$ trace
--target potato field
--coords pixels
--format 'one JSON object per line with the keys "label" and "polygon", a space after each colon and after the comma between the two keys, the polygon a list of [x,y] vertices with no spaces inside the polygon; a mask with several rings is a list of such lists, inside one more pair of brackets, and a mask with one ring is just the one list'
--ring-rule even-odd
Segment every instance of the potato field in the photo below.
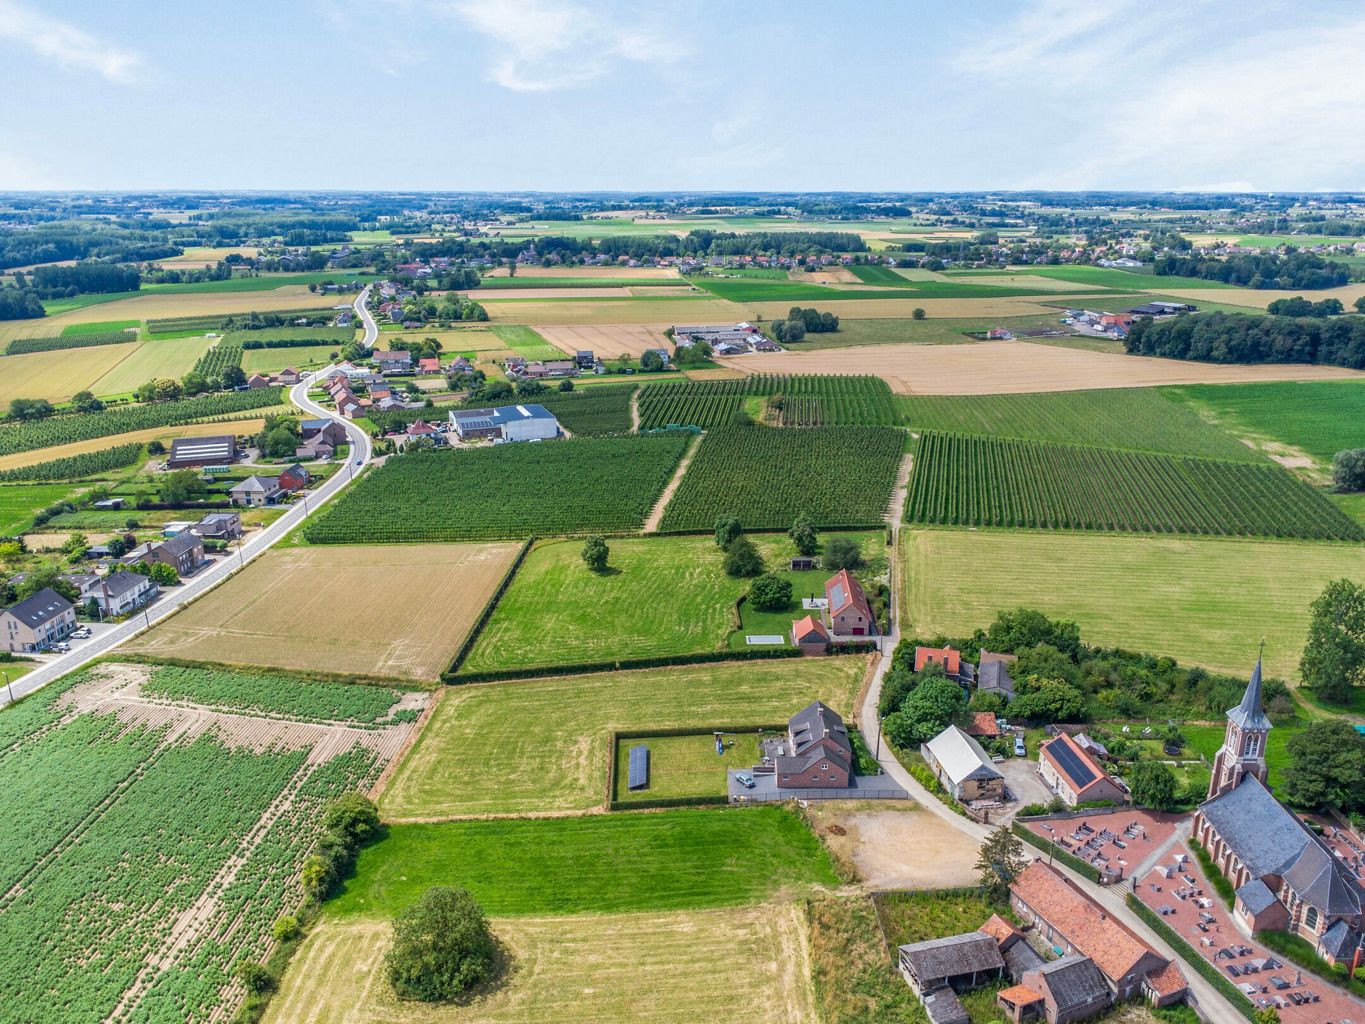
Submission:
{"label": "potato field", "polygon": [[1345,540],[1365,540],[1365,532],[1313,489],[1278,466],[1177,457],[1014,439],[986,438],[931,432],[922,436],[907,499],[906,518],[913,522],[951,525],[1152,532]]}
{"label": "potato field", "polygon": [[663,531],[703,530],[712,527],[718,515],[734,512],[746,527],[760,529],[788,528],[798,514],[806,513],[820,526],[872,526],[882,521],[893,490],[905,436],[901,430],[878,427],[819,427],[802,430],[784,430],[759,426],[720,427],[706,434],[660,524]]}
{"label": "potato field", "polygon": [[7,710],[0,728],[0,769],[10,781],[0,798],[6,828],[0,838],[0,995],[7,1019],[79,1024],[113,1018],[139,1022],[227,1020],[243,992],[231,973],[239,959],[265,959],[274,921],[302,902],[298,871],[319,830],[322,806],[341,792],[366,786],[400,747],[411,725],[361,730],[177,708],[143,701],[136,691],[143,667],[105,664]]}
{"label": "potato field", "polygon": [[282,400],[282,388],[272,387],[245,391],[212,394],[176,401],[115,406],[96,413],[67,414],[40,420],[0,426],[0,456],[57,446],[95,438],[184,423],[278,405]]}
{"label": "potato field", "polygon": [[868,376],[804,376],[754,375],[740,380],[703,381],[680,384],[650,384],[642,390],[639,401],[642,429],[653,429],[672,424],[708,428],[732,424],[745,407],[746,398],[763,397],[776,425],[788,427],[859,425],[895,425],[899,418],[888,385],[879,378]]}
{"label": "potato field", "polygon": [[688,434],[664,434],[649,436],[572,439],[539,443],[515,443],[457,451],[421,452],[390,461],[357,482],[305,528],[305,537],[312,543],[370,543],[518,538],[527,536],[637,531],[676,468],[688,441]]}

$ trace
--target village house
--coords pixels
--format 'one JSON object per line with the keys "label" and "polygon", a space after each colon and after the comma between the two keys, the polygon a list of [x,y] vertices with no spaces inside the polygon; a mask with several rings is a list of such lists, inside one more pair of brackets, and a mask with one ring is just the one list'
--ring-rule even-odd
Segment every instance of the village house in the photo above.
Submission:
{"label": "village house", "polygon": [[562,430],[553,414],[539,404],[530,404],[467,410],[454,410],[449,413],[450,428],[461,441],[485,439],[509,442],[554,439]]}
{"label": "village house", "polygon": [[269,387],[271,383],[270,379],[262,374],[256,373],[247,378],[246,384],[246,388],[251,389],[259,389]]}
{"label": "village house", "polygon": [[299,383],[301,376],[297,370],[291,367],[286,367],[275,375],[275,382],[280,385],[291,386]]}
{"label": "village house", "polygon": [[1014,681],[1010,673],[1010,668],[1017,660],[1016,655],[996,653],[983,649],[979,653],[979,659],[976,674],[976,684],[978,692],[997,694],[1008,703],[1014,700],[1016,693]]}
{"label": "village house", "polygon": [[418,371],[422,374],[439,374],[441,370],[439,357],[428,357],[420,358],[418,362]]}
{"label": "village house", "polygon": [[[1033,861],[1010,882],[1010,902],[1017,919],[1036,930],[1040,938],[1065,956],[1076,954],[1092,961],[1104,979],[1110,1004],[1142,996],[1161,1007],[1183,999],[1188,985],[1178,967],[1155,951],[1053,867],[1040,860]],[[1025,986],[1043,995],[1025,981]]]}
{"label": "village house", "polygon": [[233,512],[215,512],[206,515],[194,526],[194,530],[202,537],[206,539],[229,541],[238,538],[242,535],[241,519],[240,514]]}
{"label": "village house", "polygon": [[270,476],[252,475],[229,489],[232,504],[245,507],[259,507],[275,503],[286,493],[280,486],[278,477]]}
{"label": "village house", "polygon": [[969,722],[962,728],[967,735],[977,739],[998,739],[1003,736],[1003,732],[994,713],[987,711],[969,713]]}
{"label": "village house", "polygon": [[203,538],[191,530],[185,530],[160,542],[147,542],[128,552],[121,560],[124,564],[133,565],[140,563],[151,564],[165,564],[175,569],[178,575],[185,576],[194,573],[206,560]]}
{"label": "village house", "polygon": [[841,717],[826,705],[817,701],[790,718],[786,736],[764,740],[760,745],[764,758],[764,763],[754,768],[756,772],[775,774],[778,789],[849,788],[853,774],[854,757],[847,729]]}
{"label": "village house", "polygon": [[326,439],[334,446],[345,443],[346,439],[345,428],[335,420],[327,417],[304,419],[300,421],[300,429],[302,440],[309,441],[321,436]]}
{"label": "village house", "polygon": [[321,434],[316,434],[295,449],[294,458],[306,461],[318,461],[332,458],[335,453],[335,446],[327,437]]}
{"label": "village house", "polygon": [[1123,781],[1110,775],[1091,753],[1079,745],[1073,737],[1066,733],[1060,733],[1039,745],[1038,771],[1045,784],[1069,807],[1097,801],[1111,801],[1117,804],[1126,803],[1129,791]]}
{"label": "village house", "polygon": [[921,755],[939,782],[954,799],[964,803],[982,800],[1003,801],[1005,794],[1005,780],[977,741],[955,725],[950,725],[921,747]]}
{"label": "village house", "polygon": [[1041,1019],[1049,1024],[1070,1024],[1099,1014],[1111,1004],[1111,993],[1101,972],[1092,959],[1076,954],[1071,954],[1041,965],[1023,975],[1019,983],[1000,992],[997,996],[997,1003],[1017,1024]]}
{"label": "village house", "polygon": [[997,980],[1005,974],[1005,963],[993,936],[978,931],[902,945],[898,949],[898,965],[904,980],[921,999],[932,1022],[939,1024],[969,1020],[956,995]]}
{"label": "village house", "polygon": [[829,633],[821,621],[810,615],[806,615],[802,619],[793,621],[791,633],[792,641],[805,655],[825,655],[828,651],[830,640]]}
{"label": "village house", "polygon": [[1266,786],[1266,745],[1272,725],[1263,708],[1261,665],[1258,661],[1239,705],[1228,711],[1224,743],[1215,757],[1208,797],[1198,808],[1193,822],[1193,836],[1236,890],[1233,920],[1249,934],[1265,929],[1283,929],[1306,939],[1329,964],[1351,964],[1358,955],[1365,962],[1365,892],[1350,872],[1300,818],[1282,805]]}
{"label": "village house", "polygon": [[291,493],[301,490],[311,482],[311,475],[306,468],[295,462],[282,470],[276,479],[280,490],[286,493]]}
{"label": "village house", "polygon": [[209,466],[230,465],[236,461],[236,437],[232,435],[211,435],[213,436],[179,438],[173,439],[171,450],[166,462],[167,469],[174,470]]}
{"label": "village house", "polygon": [[43,650],[64,639],[77,627],[74,606],[50,588],[44,588],[31,596],[0,611],[0,633],[7,651],[29,653]]}
{"label": "village house", "polygon": [[117,617],[134,611],[153,600],[159,592],[159,586],[147,577],[121,568],[104,577],[95,577],[80,587],[82,602],[94,599],[103,617]]}
{"label": "village house", "polygon": [[831,634],[836,636],[871,637],[877,635],[877,625],[868,600],[860,584],[850,574],[847,569],[842,569],[825,583],[826,608],[825,612]]}
{"label": "village house", "polygon": [[405,350],[376,350],[371,353],[371,357],[382,373],[404,374],[412,372],[412,357],[410,352]]}
{"label": "village house", "polygon": [[973,665],[961,657],[960,652],[951,647],[935,648],[917,646],[915,650],[914,671],[919,673],[933,663],[942,666],[946,677],[964,687],[969,687],[975,680],[975,670]]}

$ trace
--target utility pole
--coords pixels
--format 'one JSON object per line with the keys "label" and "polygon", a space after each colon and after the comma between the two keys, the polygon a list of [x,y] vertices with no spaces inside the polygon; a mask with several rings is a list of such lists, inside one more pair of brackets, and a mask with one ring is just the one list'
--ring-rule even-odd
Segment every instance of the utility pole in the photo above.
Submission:
{"label": "utility pole", "polygon": [[8,703],[12,704],[14,700],[12,690],[12,684],[9,676],[7,670],[0,669],[0,674],[4,675],[6,686],[8,693]]}

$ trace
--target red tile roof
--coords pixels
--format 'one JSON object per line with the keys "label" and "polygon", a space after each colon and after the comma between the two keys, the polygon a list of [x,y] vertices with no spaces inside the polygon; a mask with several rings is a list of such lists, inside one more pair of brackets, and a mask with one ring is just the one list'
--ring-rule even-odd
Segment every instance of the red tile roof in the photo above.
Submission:
{"label": "red tile roof", "polygon": [[992,914],[978,930],[996,939],[997,943],[1003,945],[1013,938],[1021,937],[1022,934],[1016,926],[1002,918],[997,914]]}
{"label": "red tile roof", "polygon": [[803,639],[813,632],[818,635],[819,640],[827,642],[830,637],[823,623],[808,615],[803,618],[793,622],[792,633],[796,643],[807,642]]}
{"label": "red tile roof", "polygon": [[842,569],[825,583],[826,596],[829,602],[829,612],[831,616],[836,616],[851,608],[857,611],[870,621],[873,617],[869,604],[863,590],[856,580],[852,578],[847,569]]}
{"label": "red tile roof", "polygon": [[1044,999],[1042,995],[1023,985],[1016,985],[1005,989],[998,993],[998,998],[1005,1000],[1015,1006],[1026,1006]]}
{"label": "red tile roof", "polygon": [[956,677],[960,672],[960,652],[950,647],[945,647],[941,649],[918,646],[915,651],[914,671],[918,672],[931,663],[943,664],[946,674]]}
{"label": "red tile roof", "polygon": [[1091,958],[1106,977],[1116,984],[1134,970],[1142,959],[1149,954],[1167,962],[1090,898],[1073,883],[1041,860],[1034,860],[1015,878],[1010,887],[1013,893],[1037,915],[1046,921],[1080,953]]}
{"label": "red tile roof", "polygon": [[994,712],[973,712],[971,723],[963,729],[969,735],[981,737],[998,737],[1002,735],[995,716]]}
{"label": "red tile roof", "polygon": [[1159,971],[1154,972],[1146,977],[1147,984],[1158,996],[1163,998],[1188,989],[1188,983],[1180,968],[1172,961]]}
{"label": "red tile roof", "polygon": [[[1078,744],[1071,735],[1063,732],[1040,745],[1040,756],[1045,757],[1062,778],[1066,778],[1076,793],[1078,801],[1082,799],[1082,794],[1104,781],[1116,782],[1108,774],[1103,766],[1085,749]],[[1054,754],[1052,748],[1058,745],[1068,748],[1074,753],[1077,760],[1090,769],[1091,773],[1089,780],[1084,782],[1075,778],[1065,765],[1070,759],[1064,757],[1060,758]]]}

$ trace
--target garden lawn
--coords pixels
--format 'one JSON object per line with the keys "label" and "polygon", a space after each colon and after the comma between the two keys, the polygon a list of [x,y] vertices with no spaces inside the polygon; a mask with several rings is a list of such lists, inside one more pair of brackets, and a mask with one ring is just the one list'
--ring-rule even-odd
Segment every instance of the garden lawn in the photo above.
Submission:
{"label": "garden lawn", "polygon": [[1327,381],[1323,382],[1285,382],[1229,385],[1188,385],[1161,389],[1170,397],[1189,404],[1229,432],[1262,445],[1285,445],[1302,450],[1324,467],[1329,466],[1335,453],[1343,449],[1365,447],[1365,381]]}
{"label": "garden lawn", "polygon": [[[1283,779],[1282,772],[1291,764],[1286,745],[1301,728],[1299,724],[1277,724],[1269,733],[1266,745],[1267,781],[1272,788],[1279,786]],[[1195,725],[1185,725],[1180,728],[1189,749],[1205,757],[1211,765],[1216,754],[1224,742],[1226,730],[1224,725],[1199,726]]]}
{"label": "garden lawn", "polygon": [[[727,792],[726,774],[728,770],[747,770],[760,760],[759,737],[756,732],[725,732],[723,736],[723,752],[717,755],[713,734],[632,738],[620,738],[617,743],[615,800],[626,803],[670,798],[714,797],[723,801]],[[644,745],[649,751],[649,786],[633,792],[629,787],[628,763],[631,748]]]}
{"label": "garden lawn", "polygon": [[564,359],[568,357],[563,351],[552,345],[533,329],[526,326],[504,326],[500,325],[492,328],[493,333],[510,349],[528,360]]}
{"label": "garden lawn", "polygon": [[509,916],[697,909],[758,903],[786,889],[838,885],[831,861],[820,842],[800,818],[783,807],[689,810],[531,820],[523,819],[392,825],[386,838],[361,851],[353,877],[326,909],[335,917],[389,917],[413,904],[432,885],[458,885],[467,888],[490,916]]}
{"label": "garden lawn", "polygon": [[850,717],[868,663],[864,657],[718,663],[447,688],[415,745],[399,766],[379,801],[384,819],[394,821],[467,815],[586,810],[604,804],[611,731],[719,727],[780,722],[816,699]]}
{"label": "garden lawn", "polygon": [[[1346,576],[1365,585],[1365,549],[1358,545],[1293,541],[1134,537],[1111,535],[934,529],[905,531],[903,626],[919,636],[968,634],[989,624],[997,612],[1025,606],[1078,622],[1085,641],[1175,657],[1180,661],[1239,676],[1249,675],[1260,639],[1266,637],[1265,664],[1267,674],[1293,681],[1307,630],[1310,605],[1329,581]],[[961,586],[962,571],[971,571],[972,586]]]}

